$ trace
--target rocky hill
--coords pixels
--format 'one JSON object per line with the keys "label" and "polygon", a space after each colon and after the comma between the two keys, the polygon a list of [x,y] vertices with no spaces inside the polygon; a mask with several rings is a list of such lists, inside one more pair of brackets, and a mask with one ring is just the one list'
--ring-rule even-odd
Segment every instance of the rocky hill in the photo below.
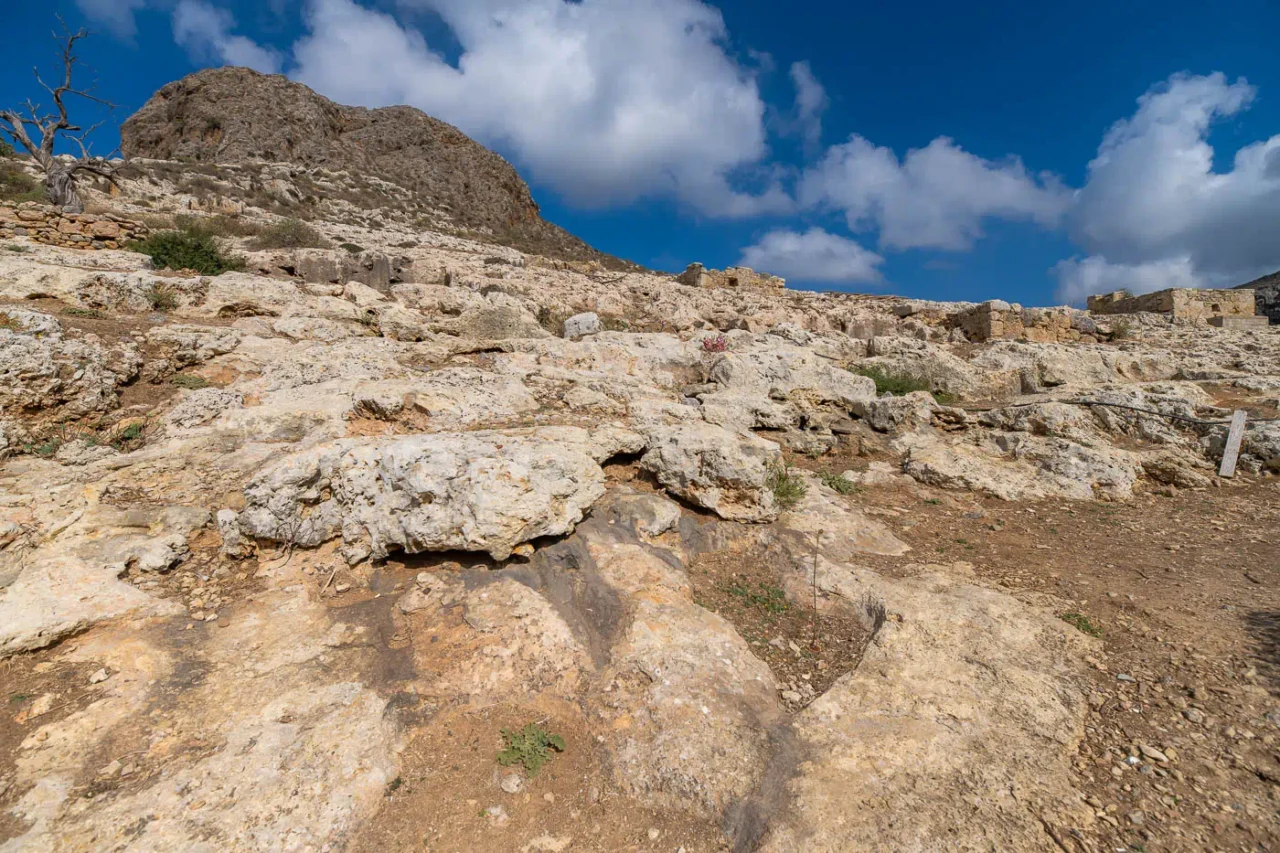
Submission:
{"label": "rocky hill", "polygon": [[1280,270],[1239,286],[1239,289],[1251,289],[1255,291],[1258,314],[1268,316],[1273,323],[1280,324]]}
{"label": "rocky hill", "polygon": [[280,75],[265,75],[247,68],[227,67],[200,71],[163,87],[121,127],[122,149],[126,157],[225,165],[280,163],[370,176],[395,183],[460,230],[482,230],[500,243],[548,256],[573,260],[598,260],[613,268],[626,264],[599,252],[542,217],[529,189],[511,164],[450,125],[407,105],[374,109],[339,105]]}
{"label": "rocky hill", "polygon": [[[811,851],[1279,850],[1280,708],[1280,328],[1219,328],[1187,318],[788,290],[772,277],[694,267],[679,277],[548,260],[416,207],[405,187],[367,175],[338,108],[307,100],[328,141],[270,135],[296,162],[252,163],[251,125],[223,131],[176,93],[172,128],[155,102],[129,128],[131,146],[147,127],[150,154],[182,158],[226,144],[244,163],[144,160],[109,194],[87,189],[84,215],[0,202],[0,852],[120,850],[804,853]],[[1234,476],[1219,476],[1234,410],[1248,412]],[[229,71],[234,78],[296,94],[289,83]],[[119,242],[147,229],[166,232],[147,246]],[[506,211],[529,210],[514,189]]]}

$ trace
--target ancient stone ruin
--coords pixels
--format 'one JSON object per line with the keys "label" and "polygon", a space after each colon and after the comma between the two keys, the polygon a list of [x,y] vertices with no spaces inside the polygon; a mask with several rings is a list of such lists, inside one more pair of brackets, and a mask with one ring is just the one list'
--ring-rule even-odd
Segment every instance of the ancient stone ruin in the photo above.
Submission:
{"label": "ancient stone ruin", "polygon": [[1122,291],[1088,297],[1088,309],[1095,314],[1119,314],[1152,313],[1166,314],[1175,319],[1209,323],[1234,328],[1244,328],[1267,325],[1266,318],[1256,319],[1255,297],[1251,290],[1234,290],[1174,288],[1136,296]]}
{"label": "ancient stone ruin", "polygon": [[747,267],[731,267],[724,270],[708,270],[700,263],[691,263],[676,279],[681,283],[692,287],[707,288],[727,287],[760,288],[778,288],[785,287],[785,279],[765,273],[759,273]]}

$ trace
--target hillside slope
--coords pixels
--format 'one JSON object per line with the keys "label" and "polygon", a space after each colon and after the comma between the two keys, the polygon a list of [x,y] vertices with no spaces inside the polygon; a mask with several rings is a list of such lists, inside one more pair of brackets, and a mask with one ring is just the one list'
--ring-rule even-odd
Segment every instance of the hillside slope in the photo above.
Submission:
{"label": "hillside slope", "polygon": [[526,251],[572,260],[598,260],[612,267],[629,265],[598,252],[561,228],[543,219],[526,183],[510,163],[450,125],[407,105],[374,109],[339,105],[281,75],[265,75],[247,68],[229,67],[201,71],[164,86],[121,127],[122,149],[126,157],[217,164],[286,163],[304,167],[342,170],[394,182],[449,220],[460,231],[485,231],[498,242]]}

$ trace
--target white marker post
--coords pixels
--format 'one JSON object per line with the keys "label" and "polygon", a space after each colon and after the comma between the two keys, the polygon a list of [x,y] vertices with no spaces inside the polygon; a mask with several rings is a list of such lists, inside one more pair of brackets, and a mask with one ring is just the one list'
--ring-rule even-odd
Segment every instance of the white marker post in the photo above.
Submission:
{"label": "white marker post", "polygon": [[1235,471],[1245,429],[1247,414],[1245,410],[1236,410],[1233,414],[1219,471],[1219,476],[1226,478],[1233,477]]}

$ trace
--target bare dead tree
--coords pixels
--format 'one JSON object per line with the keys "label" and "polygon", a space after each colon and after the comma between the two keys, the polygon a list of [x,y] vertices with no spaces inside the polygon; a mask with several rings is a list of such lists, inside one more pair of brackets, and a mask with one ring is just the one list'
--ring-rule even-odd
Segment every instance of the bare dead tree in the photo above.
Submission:
{"label": "bare dead tree", "polygon": [[[77,190],[77,180],[83,175],[94,175],[115,184],[118,167],[108,159],[91,155],[87,138],[104,123],[102,121],[85,129],[70,120],[66,102],[69,97],[74,96],[94,102],[113,110],[116,106],[94,94],[94,87],[79,89],[73,85],[73,72],[79,61],[75,51],[77,42],[89,36],[89,32],[82,28],[72,34],[60,17],[63,33],[53,35],[58,42],[63,75],[62,83],[54,88],[41,79],[38,69],[33,69],[38,83],[51,95],[57,113],[42,112],[43,107],[28,99],[23,106],[26,115],[16,109],[0,109],[0,130],[13,139],[15,145],[26,151],[44,174],[45,189],[50,202],[68,212],[82,212],[84,207]],[[72,159],[55,156],[54,149],[58,139],[66,139],[76,144],[81,154]]]}

